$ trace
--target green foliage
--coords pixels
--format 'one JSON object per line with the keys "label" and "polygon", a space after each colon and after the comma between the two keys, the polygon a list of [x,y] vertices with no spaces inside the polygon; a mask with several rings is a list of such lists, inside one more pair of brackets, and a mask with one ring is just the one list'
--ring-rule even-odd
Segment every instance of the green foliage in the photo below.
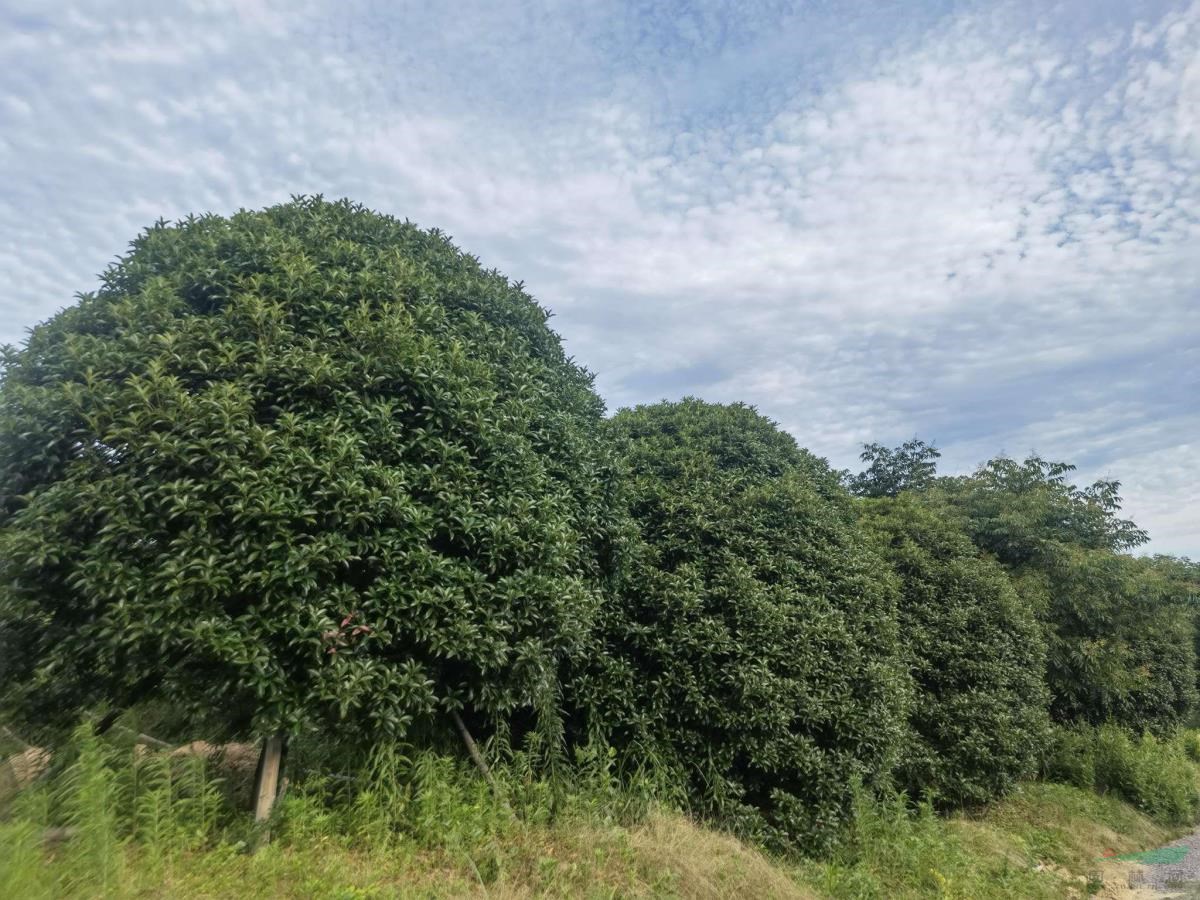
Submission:
{"label": "green foliage", "polygon": [[903,681],[897,665],[893,591],[857,528],[849,500],[825,463],[797,447],[793,439],[749,407],[687,400],[621,411],[610,423],[626,464],[628,506],[639,533],[631,538],[631,570],[616,603],[606,608],[604,646],[575,687],[575,699],[613,740],[643,742],[686,779],[696,807],[776,843],[796,842],[812,850],[830,846],[849,813],[853,778],[875,781],[889,770],[901,730]]}
{"label": "green foliage", "polygon": [[1184,721],[1197,700],[1193,608],[1186,603],[1166,564],[1135,559],[1120,552],[1144,543],[1148,536],[1130,521],[1120,518],[1119,482],[1102,480],[1082,489],[1067,481],[1073,466],[1032,457],[1021,463],[1005,458],[993,459],[970,477],[940,480],[937,493],[956,508],[976,545],[995,556],[1012,573],[1021,594],[1037,609],[1045,628],[1048,651],[1047,680],[1052,699],[1051,712],[1058,721],[1117,722],[1137,731],[1146,728],[1165,731]]}
{"label": "green foliage", "polygon": [[1096,784],[1095,756],[1095,729],[1088,726],[1054,726],[1041,773],[1046,780],[1089,790]]}
{"label": "green foliage", "polygon": [[151,695],[188,710],[219,711],[238,730],[299,730],[314,723],[339,722],[392,736],[414,733],[450,706],[465,706],[485,721],[553,713],[559,666],[584,645],[611,561],[613,472],[598,437],[603,411],[588,374],[566,358],[543,310],[522,289],[455,248],[445,237],[344,202],[302,198],[262,211],[196,218],[147,230],[103,277],[103,288],[34,330],[25,348],[6,354],[0,391],[0,677],[9,710],[39,724],[101,701],[123,706]]}
{"label": "green foliage", "polygon": [[[1153,586],[1153,591],[1162,603],[1169,603],[1185,611],[1190,620],[1194,637],[1194,654],[1197,661],[1197,679],[1200,686],[1200,563],[1189,559],[1158,554],[1144,561],[1147,579]],[[1192,709],[1193,725],[1196,715],[1196,710]]]}
{"label": "green foliage", "polygon": [[1008,792],[1019,779],[1035,772],[1048,733],[1047,694],[1044,681],[1045,649],[1039,624],[1032,612],[1014,592],[1005,572],[993,562],[982,558],[946,510],[906,494],[896,499],[870,501],[864,511],[864,521],[877,538],[882,555],[889,561],[901,584],[899,611],[901,643],[906,650],[916,689],[909,721],[913,732],[898,769],[901,784],[916,798],[930,792],[938,803],[953,805],[981,803]]}
{"label": "green foliage", "polygon": [[[5,812],[6,823],[0,826],[0,897],[105,896],[118,893],[130,875],[124,848],[136,844],[145,857],[139,868],[143,876],[153,877],[184,854],[210,846],[218,832],[222,800],[218,782],[206,771],[202,758],[177,759],[166,755],[137,756],[131,746],[100,742],[89,723],[76,729],[70,744],[58,751],[57,775],[20,794]],[[47,873],[41,840],[48,829],[67,835],[56,852],[54,868]]]}
{"label": "green foliage", "polygon": [[1113,721],[1137,732],[1147,728],[1166,733],[1186,720],[1197,699],[1193,611],[1179,603],[1162,584],[1147,561],[1109,552],[1067,549],[1020,579],[1021,590],[1044,610],[1049,648],[1047,678],[1052,694],[1051,712],[1056,720],[1098,723]]}
{"label": "green foliage", "polygon": [[971,476],[941,479],[938,484],[963,513],[974,542],[1007,566],[1015,567],[1042,562],[1065,546],[1116,552],[1138,547],[1149,539],[1147,533],[1128,520],[1118,518],[1121,500],[1118,481],[1100,480],[1085,488],[1078,488],[1067,479],[1076,466],[1032,456],[1021,463],[1003,456],[990,460]]}
{"label": "green foliage", "polygon": [[[607,424],[590,375],[566,356],[541,307],[517,285],[459,251],[444,237],[348,203],[300,198],[271,209],[154,225],[102,278],[102,287],[33,331],[24,348],[3,350],[0,393],[0,711],[39,741],[89,712],[137,708],[173,735],[290,731],[293,751],[324,769],[348,746],[373,748],[362,769],[303,780],[284,800],[276,834],[296,849],[327,844],[386,865],[469,870],[466,886],[534,882],[547,895],[576,893],[612,858],[628,865],[633,849],[618,831],[679,803],[776,848],[835,854],[821,873],[832,894],[874,896],[894,881],[902,891],[973,892],[972,852],[933,815],[934,804],[976,804],[1011,790],[1044,748],[1048,716],[1091,727],[1057,731],[1044,774],[1126,799],[1164,823],[1195,820],[1197,735],[1172,736],[1196,707],[1200,566],[1187,560],[1126,556],[1148,536],[1122,517],[1117,481],[1075,487],[1067,463],[996,458],[968,477],[936,479],[937,448],[922,441],[865,446],[859,476],[838,474],[751,408],[686,400],[623,411]],[[297,893],[374,896],[380,879],[324,880],[271,849],[245,865],[236,856],[253,826],[232,812],[201,759],[144,758],[96,737],[89,725],[55,756],[55,776],[22,794],[0,822],[0,896],[122,895],[187,875],[187,859],[211,853],[232,890],[249,864],[307,878]],[[495,791],[438,748],[452,737],[445,712],[459,709],[498,764]],[[540,850],[566,821],[582,825],[570,868]],[[46,827],[71,830],[50,877],[39,878]],[[1004,869],[994,879],[1019,896],[1034,883]],[[654,875],[636,889],[670,893],[674,877]],[[897,774],[909,799],[888,794]]]}
{"label": "green foliage", "polygon": [[1188,758],[1194,762],[1200,763],[1200,730],[1193,728],[1187,728],[1180,731],[1180,738],[1184,751]]}
{"label": "green foliage", "polygon": [[1193,825],[1200,810],[1200,781],[1190,754],[1196,738],[1180,734],[1160,739],[1146,732],[1139,738],[1132,737],[1127,730],[1113,723],[1095,727],[1056,728],[1051,750],[1044,765],[1043,777],[1106,794],[1114,794],[1157,820],[1170,825]]}
{"label": "green foliage", "polygon": [[1037,871],[1035,859],[1018,843],[1001,833],[994,845],[979,846],[959,824],[936,814],[930,802],[914,803],[902,793],[877,797],[864,793],[858,794],[852,826],[846,840],[828,860],[806,864],[801,870],[822,896],[860,900],[892,900],[896,898],[1055,898],[1063,896],[1061,884]]}
{"label": "green foliage", "polygon": [[892,450],[877,443],[864,444],[860,459],[869,465],[867,469],[855,476],[849,478],[850,491],[858,495],[868,497],[894,497],[905,491],[923,491],[933,484],[936,473],[937,460],[942,455],[935,446],[915,438]]}

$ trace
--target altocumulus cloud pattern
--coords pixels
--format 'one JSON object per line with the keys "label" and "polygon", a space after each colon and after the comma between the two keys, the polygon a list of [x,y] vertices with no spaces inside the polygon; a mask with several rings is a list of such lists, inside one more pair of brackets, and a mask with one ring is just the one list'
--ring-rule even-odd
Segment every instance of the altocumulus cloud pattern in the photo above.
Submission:
{"label": "altocumulus cloud pattern", "polygon": [[5,0],[0,18],[0,341],[22,341],[25,329],[71,301],[142,227],[161,217],[262,206],[301,192],[343,196],[451,233],[459,244],[517,278],[554,311],[570,352],[598,373],[598,386],[612,406],[689,394],[752,402],[837,466],[852,467],[860,441],[895,443],[916,434],[940,443],[945,471],[965,470],[1000,451],[1075,460],[1085,478],[1111,475],[1124,481],[1128,512],[1152,533],[1151,551],[1200,554],[1200,171],[1200,2],[929,3],[729,3],[317,2],[57,3]]}

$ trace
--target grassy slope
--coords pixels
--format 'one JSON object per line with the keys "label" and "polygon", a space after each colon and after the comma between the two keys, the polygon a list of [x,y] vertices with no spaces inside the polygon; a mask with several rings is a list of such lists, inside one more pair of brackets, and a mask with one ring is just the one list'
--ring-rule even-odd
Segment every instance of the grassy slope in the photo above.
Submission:
{"label": "grassy slope", "polygon": [[[900,807],[865,807],[853,845],[837,860],[823,863],[774,860],[732,838],[698,826],[677,814],[655,814],[633,827],[599,826],[584,821],[536,826],[515,823],[491,842],[464,850],[423,848],[403,839],[370,851],[317,825],[287,832],[253,857],[228,844],[215,849],[150,856],[128,844],[100,866],[87,849],[61,850],[50,868],[28,842],[23,862],[13,824],[0,828],[6,858],[0,860],[0,894],[20,897],[100,896],[106,883],[109,896],[148,897],[599,897],[896,897],[1030,898],[1086,895],[1088,875],[1107,874],[1106,886],[1094,881],[1090,891],[1118,897],[1127,872],[1097,859],[1107,851],[1126,852],[1158,845],[1173,836],[1126,804],[1066,786],[1034,784],[979,816],[944,819],[930,814],[906,815]],[[294,815],[310,812],[301,806],[289,810]]]}
{"label": "grassy slope", "polygon": [[[598,829],[581,826],[515,834],[511,844],[496,849],[502,861],[485,860],[486,865],[447,852],[360,854],[329,845],[317,854],[310,848],[273,848],[257,856],[230,858],[222,868],[223,879],[214,879],[210,860],[197,860],[174,879],[171,891],[179,896],[340,897],[599,897],[813,897],[781,868],[731,838],[696,827],[681,817],[655,817],[634,829]],[[245,891],[248,883],[256,885],[252,893]]]}
{"label": "grassy slope", "polygon": [[[96,738],[84,727],[54,775],[0,802],[0,900],[70,897],[278,897],[331,898],[420,897],[970,898],[1006,900],[1082,896],[1131,896],[1125,887],[1129,867],[1101,858],[1159,846],[1179,834],[1113,796],[1061,784],[1035,782],[977,813],[946,818],[925,807],[914,810],[904,801],[861,800],[851,832],[834,858],[822,861],[775,858],[658,805],[654,787],[613,780],[606,757],[580,761],[574,780],[554,788],[517,763],[497,770],[511,809],[463,761],[426,752],[409,759],[394,749],[377,754],[359,788],[349,790],[316,774],[288,792],[281,802],[272,843],[251,855],[244,848],[257,837],[247,814],[250,783],[195,756],[155,753]],[[1161,815],[1172,792],[1194,796],[1200,785],[1200,737],[1194,752],[1185,753],[1182,742],[1123,744],[1097,755],[1096,770],[1118,774],[1127,794]],[[49,852],[41,844],[47,828],[71,827],[74,837]],[[1196,808],[1188,805],[1186,815],[1163,816],[1164,821],[1191,821]]]}
{"label": "grassy slope", "polygon": [[1092,879],[1091,892],[1103,890],[1116,897],[1125,885],[1129,867],[1100,861],[1104,853],[1124,853],[1159,845],[1176,834],[1121,801],[1064,785],[1033,783],[978,815],[942,819],[927,812],[903,820],[898,809],[867,809],[862,814],[856,846],[845,859],[802,867],[800,876],[821,895],[840,897],[916,897],[1027,898],[1076,896],[1088,893],[1087,882]]}

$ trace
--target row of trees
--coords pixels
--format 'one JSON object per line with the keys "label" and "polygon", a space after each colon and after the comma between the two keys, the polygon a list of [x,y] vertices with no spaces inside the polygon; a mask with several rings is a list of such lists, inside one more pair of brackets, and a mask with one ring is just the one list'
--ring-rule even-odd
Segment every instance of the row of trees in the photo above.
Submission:
{"label": "row of trees", "polygon": [[935,448],[916,440],[894,450],[868,445],[862,474],[837,473],[750,407],[686,400],[626,410],[607,420],[589,374],[566,356],[542,309],[517,285],[454,248],[446,238],[348,203],[303,197],[273,209],[152,226],[103,277],[102,287],[33,331],[24,348],[6,350],[0,397],[0,678],[5,716],[44,728],[155,699],[231,734],[354,733],[366,740],[439,741],[450,715],[509,745],[536,734],[554,749],[598,739],[661,766],[683,785],[696,808],[780,843],[822,848],[848,816],[855,785],[895,785],[954,804],[987,801],[1036,771],[1053,722],[1115,722],[1166,731],[1189,715],[1196,700],[1195,606],[1200,567],[1185,560],[1125,556],[1147,536],[1120,516],[1116,482],[1076,489],[1064,464],[996,458],[968,477],[937,477]]}

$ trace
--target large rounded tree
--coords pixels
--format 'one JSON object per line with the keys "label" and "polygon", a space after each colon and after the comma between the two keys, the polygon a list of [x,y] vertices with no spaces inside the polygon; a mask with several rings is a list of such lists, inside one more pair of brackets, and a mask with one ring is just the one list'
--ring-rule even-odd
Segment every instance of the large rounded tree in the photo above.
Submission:
{"label": "large rounded tree", "polygon": [[102,287],[33,331],[24,348],[6,352],[0,400],[0,671],[10,709],[39,718],[101,702],[117,706],[151,696],[218,713],[256,731],[293,730],[325,719],[360,724],[378,735],[409,734],[447,708],[465,707],[485,720],[554,710],[559,668],[588,634],[609,561],[612,473],[598,437],[603,411],[589,374],[568,360],[542,309],[522,289],[455,248],[446,237],[345,202],[301,198],[266,210],[156,224],[103,276]]}
{"label": "large rounded tree", "polygon": [[627,579],[603,618],[605,646],[577,690],[616,740],[640,743],[686,779],[696,807],[779,842],[818,849],[831,843],[850,810],[854,780],[874,781],[889,770],[899,737],[905,681],[897,666],[894,594],[878,560],[864,546],[849,499],[825,463],[797,447],[795,440],[749,407],[688,400],[621,411],[610,426],[627,468],[626,500],[635,525]]}
{"label": "large rounded tree", "polygon": [[898,767],[901,784],[917,797],[931,791],[939,802],[950,805],[981,803],[1008,792],[1020,778],[1035,773],[1049,736],[1048,693],[1045,686],[1046,646],[1035,611],[1016,594],[1007,574],[997,563],[980,555],[950,509],[905,493],[896,498],[866,501],[864,520],[900,580],[900,634],[915,681],[915,695],[910,714],[911,733]]}

